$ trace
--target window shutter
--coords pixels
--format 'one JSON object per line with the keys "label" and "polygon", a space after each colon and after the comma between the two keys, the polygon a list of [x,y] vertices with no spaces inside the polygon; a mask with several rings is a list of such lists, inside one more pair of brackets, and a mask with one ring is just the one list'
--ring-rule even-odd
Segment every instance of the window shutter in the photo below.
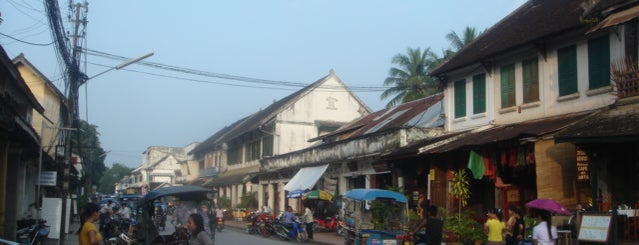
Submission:
{"label": "window shutter", "polygon": [[515,82],[514,69],[515,67],[513,63],[509,65],[503,66],[501,68],[501,104],[502,108],[510,107],[515,105]]}
{"label": "window shutter", "polygon": [[473,76],[473,114],[477,114],[482,113],[486,111],[486,93],[485,74],[481,74]]}
{"label": "window shutter", "polygon": [[523,75],[523,92],[524,90],[523,97],[524,103],[534,102],[539,101],[539,78],[538,61],[536,57],[532,59],[522,61]]}
{"label": "window shutter", "polygon": [[577,92],[577,65],[576,46],[572,45],[558,50],[558,59],[559,81],[559,95],[562,96],[571,94]]}
{"label": "window shutter", "polygon": [[459,80],[454,83],[454,101],[455,105],[454,108],[454,112],[455,118],[458,118],[466,116],[466,103],[465,84],[465,80]]}
{"label": "window shutter", "polygon": [[610,85],[610,56],[609,39],[608,35],[588,40],[588,51],[589,73],[589,89],[594,89],[604,87]]}

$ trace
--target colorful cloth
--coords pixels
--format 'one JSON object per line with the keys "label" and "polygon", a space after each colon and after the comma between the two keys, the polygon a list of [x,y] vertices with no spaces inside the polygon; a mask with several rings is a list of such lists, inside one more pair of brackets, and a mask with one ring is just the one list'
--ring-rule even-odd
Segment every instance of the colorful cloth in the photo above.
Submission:
{"label": "colorful cloth", "polygon": [[468,163],[468,167],[471,171],[475,179],[482,179],[484,175],[485,171],[485,167],[483,159],[483,157],[479,154],[472,150],[471,149]]}

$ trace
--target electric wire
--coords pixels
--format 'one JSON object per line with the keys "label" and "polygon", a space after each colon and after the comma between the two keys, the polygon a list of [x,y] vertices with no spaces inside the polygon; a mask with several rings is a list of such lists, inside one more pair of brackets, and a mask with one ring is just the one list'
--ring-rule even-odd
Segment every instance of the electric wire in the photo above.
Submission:
{"label": "electric wire", "polygon": [[50,43],[44,43],[38,44],[40,43],[34,43],[18,39],[9,35],[2,33],[0,33],[0,35],[4,36],[13,40],[23,43],[31,45],[40,46],[47,46],[51,45],[56,42],[54,41],[53,41]]}

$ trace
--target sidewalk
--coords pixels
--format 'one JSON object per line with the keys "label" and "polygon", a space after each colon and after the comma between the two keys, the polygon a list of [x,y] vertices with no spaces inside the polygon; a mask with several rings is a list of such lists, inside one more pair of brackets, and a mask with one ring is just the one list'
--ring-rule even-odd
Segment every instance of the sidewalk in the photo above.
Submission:
{"label": "sidewalk", "polygon": [[[333,245],[337,245],[344,244],[344,240],[343,237],[339,236],[334,232],[315,232],[313,241],[307,241],[306,244],[318,244]],[[230,220],[225,220],[225,225],[232,228],[241,230],[246,233],[246,223],[242,221]]]}

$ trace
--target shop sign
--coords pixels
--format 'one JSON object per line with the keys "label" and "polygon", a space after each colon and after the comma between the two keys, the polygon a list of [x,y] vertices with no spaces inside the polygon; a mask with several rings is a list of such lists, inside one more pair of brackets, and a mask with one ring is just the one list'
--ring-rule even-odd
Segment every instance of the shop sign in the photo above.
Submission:
{"label": "shop sign", "polygon": [[590,174],[589,171],[589,163],[588,156],[585,151],[581,150],[582,149],[577,148],[576,153],[576,157],[577,177],[577,181],[589,181]]}

